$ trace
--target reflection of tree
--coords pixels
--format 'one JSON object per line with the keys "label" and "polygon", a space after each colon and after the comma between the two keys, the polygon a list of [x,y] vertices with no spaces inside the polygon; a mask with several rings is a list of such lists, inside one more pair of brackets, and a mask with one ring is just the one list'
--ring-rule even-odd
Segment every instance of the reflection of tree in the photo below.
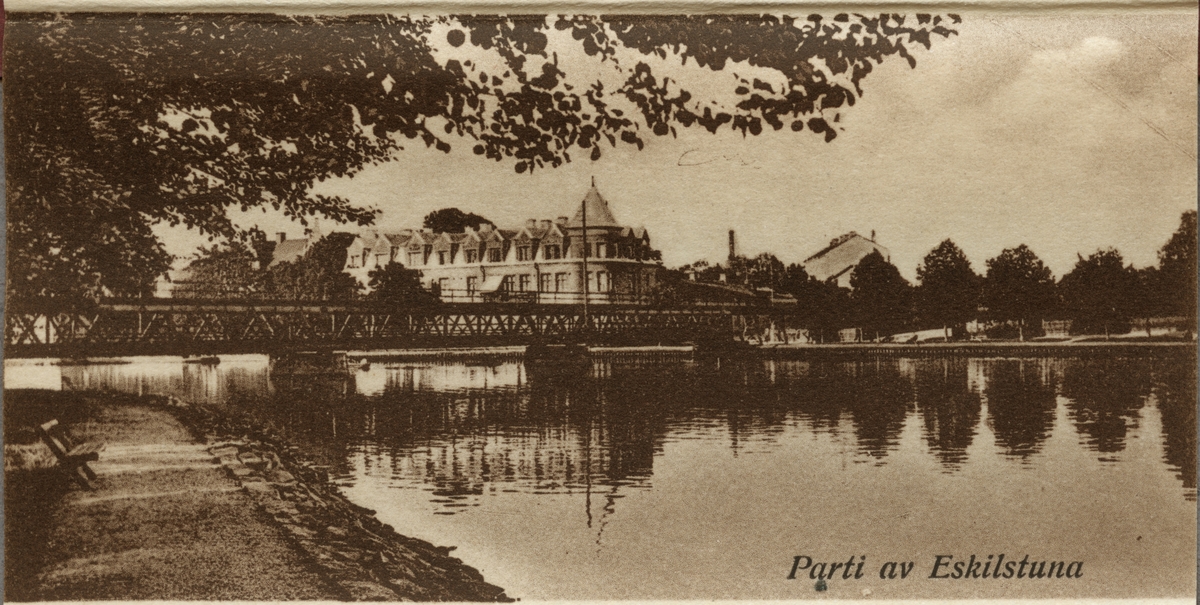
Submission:
{"label": "reflection of tree", "polygon": [[1056,399],[1053,383],[1039,360],[995,360],[985,366],[986,378],[985,394],[988,402],[989,424],[996,436],[997,443],[1004,448],[1009,455],[1026,457],[1040,450],[1053,425]]}
{"label": "reflection of tree", "polygon": [[818,432],[835,432],[845,413],[849,416],[860,451],[876,458],[882,458],[895,447],[913,396],[913,383],[908,371],[898,360],[875,359],[870,361],[852,362],[831,361],[783,362],[751,360],[721,368],[727,374],[694,395],[701,401],[711,401],[711,405],[728,408],[731,420],[736,410],[739,430],[756,436],[781,434],[789,417],[798,416],[806,421]]}
{"label": "reflection of tree", "polygon": [[1153,381],[1153,391],[1161,414],[1164,438],[1165,459],[1169,465],[1175,469],[1184,486],[1188,491],[1188,497],[1191,501],[1196,499],[1197,451],[1197,374],[1196,361],[1193,357],[1163,361],[1154,374]]}
{"label": "reflection of tree", "polygon": [[845,408],[849,410],[853,421],[860,451],[877,458],[883,458],[889,450],[895,449],[903,422],[913,398],[913,383],[895,361],[873,361],[845,364],[847,374],[837,388]]}
{"label": "reflection of tree", "polygon": [[1149,367],[1144,361],[1124,359],[1083,360],[1065,364],[1062,385],[1062,393],[1068,400],[1069,415],[1087,446],[1103,455],[1124,451],[1127,430],[1137,426],[1138,414],[1149,391]]}
{"label": "reflection of tree", "polygon": [[926,441],[945,467],[952,469],[957,468],[966,460],[966,450],[970,445],[976,432],[980,414],[981,402],[979,394],[970,390],[967,377],[968,361],[964,357],[918,362],[916,369],[916,400],[924,424]]}
{"label": "reflection of tree", "polygon": [[786,365],[780,365],[783,370],[779,382],[790,405],[801,417],[808,421],[816,432],[836,432],[843,409],[838,395],[838,385],[845,381],[834,377],[842,375],[841,364],[796,362]]}
{"label": "reflection of tree", "polygon": [[676,403],[676,413],[693,426],[724,425],[729,435],[731,448],[736,456],[750,440],[771,442],[782,432],[790,404],[783,395],[787,388],[786,372],[775,361],[723,359],[716,363],[705,363],[692,370],[693,379],[680,383],[675,379],[675,385],[667,389]]}

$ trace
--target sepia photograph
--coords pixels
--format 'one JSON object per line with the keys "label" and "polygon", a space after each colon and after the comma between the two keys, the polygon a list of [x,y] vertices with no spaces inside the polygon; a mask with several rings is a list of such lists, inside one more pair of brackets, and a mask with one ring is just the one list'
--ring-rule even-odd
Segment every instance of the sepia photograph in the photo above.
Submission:
{"label": "sepia photograph", "polygon": [[368,2],[349,9],[303,2],[145,6],[17,0],[5,12],[2,91],[6,222],[3,367],[4,601],[249,601],[1060,600],[1131,599],[1190,604],[1197,598],[1197,6],[1193,3],[1038,5],[873,4],[466,6]]}

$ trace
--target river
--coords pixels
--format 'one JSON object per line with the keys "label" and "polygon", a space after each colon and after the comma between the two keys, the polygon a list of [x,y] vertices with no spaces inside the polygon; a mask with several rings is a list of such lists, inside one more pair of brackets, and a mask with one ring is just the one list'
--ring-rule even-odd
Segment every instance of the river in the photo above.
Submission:
{"label": "river", "polygon": [[[520,599],[710,599],[1001,597],[1186,597],[1195,595],[1196,475],[1196,369],[1194,356],[1002,359],[954,357],[930,359],[787,360],[751,355],[735,359],[693,359],[689,353],[600,355],[586,368],[527,367],[516,355],[466,362],[377,359],[346,377],[272,375],[263,356],[227,356],[216,366],[185,363],[179,358],[140,358],[121,363],[60,366],[49,360],[7,360],[5,388],[105,389],[173,395],[194,401],[247,408],[280,427],[331,472],[346,494],[401,533],[457,547],[454,554]],[[1031,579],[930,579],[938,555],[1015,560],[1082,562],[1080,578]],[[862,578],[846,578],[840,568],[821,593],[804,569],[788,580],[797,556],[816,562],[862,562]],[[907,578],[879,578],[886,562],[914,563]]]}

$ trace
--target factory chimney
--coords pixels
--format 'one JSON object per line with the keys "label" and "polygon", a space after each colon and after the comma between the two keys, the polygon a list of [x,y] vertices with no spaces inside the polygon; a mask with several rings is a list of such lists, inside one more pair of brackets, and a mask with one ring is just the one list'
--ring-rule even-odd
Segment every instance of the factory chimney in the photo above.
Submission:
{"label": "factory chimney", "polygon": [[729,248],[728,257],[730,261],[733,261],[736,256],[736,246],[735,231],[731,229],[729,231],[729,242],[728,244]]}

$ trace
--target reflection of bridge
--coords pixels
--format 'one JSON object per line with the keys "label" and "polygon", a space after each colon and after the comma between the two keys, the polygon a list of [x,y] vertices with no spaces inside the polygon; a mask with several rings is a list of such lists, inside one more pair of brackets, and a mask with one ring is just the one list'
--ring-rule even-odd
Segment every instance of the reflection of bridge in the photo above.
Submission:
{"label": "reflection of bridge", "polygon": [[670,308],[616,305],[593,307],[585,319],[582,306],[501,303],[489,304],[443,304],[421,308],[398,309],[369,304],[331,304],[259,301],[254,302],[138,300],[111,300],[87,312],[9,311],[6,315],[4,354],[8,357],[74,357],[112,355],[251,353],[413,347],[518,345],[542,342],[587,342],[619,344],[646,344],[733,340],[759,336],[773,329],[782,334],[788,319],[785,311],[767,306],[703,306]]}

